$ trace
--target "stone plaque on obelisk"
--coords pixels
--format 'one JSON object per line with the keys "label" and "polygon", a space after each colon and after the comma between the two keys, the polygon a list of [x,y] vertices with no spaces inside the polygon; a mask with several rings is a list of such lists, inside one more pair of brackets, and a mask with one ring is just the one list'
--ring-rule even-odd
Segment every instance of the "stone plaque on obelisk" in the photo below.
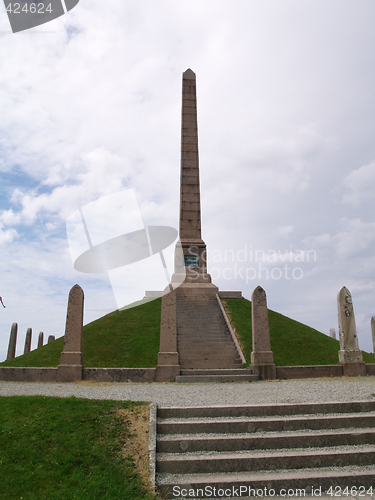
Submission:
{"label": "stone plaque on obelisk", "polygon": [[[200,197],[198,138],[196,89],[196,74],[189,68],[183,73],[182,90],[182,117],[181,140],[180,210],[179,233],[183,256],[183,262],[176,251],[175,268],[175,273],[172,278],[172,287],[176,289],[177,293],[218,293],[218,288],[211,283],[211,277],[207,273],[206,245],[201,236],[201,220]],[[173,286],[173,282],[178,282],[181,276],[181,270],[185,266],[186,276],[182,285],[177,288]]]}

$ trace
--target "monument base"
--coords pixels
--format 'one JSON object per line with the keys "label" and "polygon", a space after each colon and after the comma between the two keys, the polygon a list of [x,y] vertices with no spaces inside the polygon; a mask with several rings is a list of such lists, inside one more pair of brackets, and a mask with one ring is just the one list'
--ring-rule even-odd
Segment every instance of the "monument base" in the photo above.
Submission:
{"label": "monument base", "polygon": [[158,365],[156,368],[155,377],[155,381],[158,382],[175,382],[178,375],[180,375],[180,366],[178,365]]}
{"label": "monument base", "polygon": [[343,367],[343,375],[346,376],[365,376],[367,375],[366,364],[363,362],[349,362],[347,363],[341,363]]}
{"label": "monument base", "polygon": [[253,351],[251,354],[251,364],[254,365],[270,364],[274,364],[273,353],[272,351]]}
{"label": "monument base", "polygon": [[82,379],[83,363],[83,356],[82,352],[66,352],[62,351],[60,358],[60,363],[57,369],[57,382],[74,382]]}
{"label": "monument base", "polygon": [[173,280],[171,284],[176,294],[191,295],[198,295],[202,294],[209,295],[213,295],[218,294],[219,290],[217,286],[216,286],[211,283],[187,283],[185,282],[175,288],[174,288]]}
{"label": "monument base", "polygon": [[276,366],[273,359],[273,351],[253,351],[251,354],[251,366],[259,375],[259,380],[276,380]]}
{"label": "monument base", "polygon": [[351,363],[363,363],[363,360],[362,351],[358,350],[339,350],[339,362],[340,364]]}
{"label": "monument base", "polygon": [[259,376],[259,380],[275,380],[276,378],[276,365],[274,364],[266,364],[264,365],[251,365],[253,369]]}
{"label": "monument base", "polygon": [[57,369],[57,373],[56,382],[74,382],[82,380],[83,365],[60,364]]}

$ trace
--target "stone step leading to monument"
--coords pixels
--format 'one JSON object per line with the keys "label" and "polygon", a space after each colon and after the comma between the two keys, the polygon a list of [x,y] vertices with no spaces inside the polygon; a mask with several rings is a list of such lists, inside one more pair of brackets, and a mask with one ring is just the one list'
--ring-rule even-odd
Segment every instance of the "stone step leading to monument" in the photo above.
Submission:
{"label": "stone step leading to monument", "polygon": [[221,369],[241,369],[242,363],[218,302],[216,295],[189,295],[176,294],[177,343],[181,370],[190,369]]}
{"label": "stone step leading to monument", "polygon": [[[222,346],[213,347],[209,349],[189,348],[189,352],[183,352],[179,357],[180,361],[186,359],[203,359],[222,360],[227,363],[231,363],[235,362],[236,365],[240,365],[233,368],[238,369],[241,368],[241,361],[239,357],[236,352],[228,348],[222,348]],[[222,358],[225,354],[229,359]],[[221,367],[223,368],[232,368],[231,365],[227,367]],[[204,368],[209,369],[209,367],[201,367]],[[214,368],[220,368],[220,367],[211,367]]]}
{"label": "stone step leading to monument", "polygon": [[213,451],[217,451],[221,452],[228,451],[264,450],[298,448],[321,448],[333,446],[353,446],[367,444],[375,445],[375,429],[371,428],[359,429],[352,428],[323,432],[319,431],[301,432],[302,431],[274,433],[276,432],[259,433],[255,436],[249,435],[249,433],[237,433],[234,435],[224,436],[221,434],[210,433],[209,437],[204,434],[200,435],[194,434],[159,434],[158,451],[165,453],[180,453],[181,449],[181,441],[185,442],[186,449],[190,452]]}
{"label": "stone step leading to monument", "polygon": [[[175,498],[177,489],[215,488],[220,489],[245,487],[274,489],[277,495],[281,488],[302,488],[306,490],[306,496],[311,495],[311,487],[322,487],[323,493],[331,486],[350,487],[375,487],[375,402],[280,405],[264,405],[237,407],[230,406],[222,407],[157,408],[156,468],[156,485],[164,498]],[[210,498],[219,498],[223,494],[212,494]],[[203,494],[195,493],[197,498],[204,498]]]}
{"label": "stone step leading to monument", "polygon": [[181,370],[180,376],[176,376],[176,383],[206,383],[239,382],[247,382],[258,381],[259,379],[258,375],[253,373],[252,369],[217,369],[219,370],[209,369],[205,370],[199,369],[195,370],[191,369],[192,370]]}
{"label": "stone step leading to monument", "polygon": [[[228,364],[222,361],[221,357],[220,359],[215,360],[209,359],[210,360],[195,359],[191,359],[188,361],[189,367],[190,365],[192,369],[200,369],[204,368],[211,369],[215,368],[222,369],[222,368],[226,369],[231,369],[232,363]],[[240,368],[241,364],[237,364],[237,368]],[[206,382],[208,381],[202,379],[201,382]]]}

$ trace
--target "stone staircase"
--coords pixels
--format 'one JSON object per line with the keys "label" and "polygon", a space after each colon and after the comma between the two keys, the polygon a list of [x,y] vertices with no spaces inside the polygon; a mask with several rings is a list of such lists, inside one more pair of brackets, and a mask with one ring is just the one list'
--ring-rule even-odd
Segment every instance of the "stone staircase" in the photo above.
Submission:
{"label": "stone staircase", "polygon": [[[364,497],[372,499],[375,488],[375,402],[357,402],[353,403],[339,403],[245,406],[170,408],[157,408],[156,447],[156,485],[163,498],[231,498],[255,496],[255,492],[248,489],[265,491],[275,490],[274,496],[279,495],[282,489],[304,489],[307,497],[312,495],[312,491],[325,493],[332,487],[334,493],[340,491],[343,497],[346,486],[350,488],[365,489]],[[372,487],[371,494],[365,493]]]}
{"label": "stone staircase", "polygon": [[234,369],[241,369],[242,363],[215,295],[187,295],[177,294],[176,310],[177,314],[177,345],[181,370],[188,370],[197,369],[201,370]]}

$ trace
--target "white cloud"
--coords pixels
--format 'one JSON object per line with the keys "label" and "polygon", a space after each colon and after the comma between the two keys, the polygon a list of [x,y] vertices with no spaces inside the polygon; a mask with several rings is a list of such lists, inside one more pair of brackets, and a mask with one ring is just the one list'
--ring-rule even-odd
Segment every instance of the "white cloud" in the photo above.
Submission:
{"label": "white cloud", "polygon": [[294,229],[294,227],[293,225],[289,225],[287,226],[279,226],[276,231],[278,235],[286,238],[291,234]]}
{"label": "white cloud", "polygon": [[10,210],[3,211],[0,216],[0,219],[3,224],[8,225],[16,225],[20,223],[20,214],[16,214],[12,209],[8,209]]}
{"label": "white cloud", "polygon": [[[309,237],[305,237],[305,242],[312,248],[317,248],[321,251],[326,252],[330,252],[332,258],[346,264],[363,258],[372,259],[373,251],[375,244],[375,222],[365,222],[359,219],[354,219],[342,218],[339,222],[340,230],[331,235],[327,234]],[[359,270],[352,264],[354,273]]]}
{"label": "white cloud", "polygon": [[[4,224],[13,225],[25,224],[30,225],[34,223],[39,215],[56,215],[64,222],[72,211],[87,203],[104,195],[114,193],[122,189],[124,180],[131,175],[128,160],[110,153],[101,147],[81,156],[81,172],[75,175],[71,170],[59,187],[53,188],[51,192],[39,194],[37,188],[25,193],[19,189],[15,189],[10,200],[16,205],[21,206],[20,210],[16,212],[11,208],[1,213],[0,217]],[[40,185],[55,185],[58,178],[62,178],[63,169],[55,166],[52,170],[51,175]]]}
{"label": "white cloud", "polygon": [[373,188],[375,184],[375,159],[372,162],[353,171],[343,179],[343,184],[345,191],[342,196],[342,203],[358,207],[361,203],[374,200],[374,190]]}
{"label": "white cloud", "polygon": [[12,229],[7,229],[3,230],[3,226],[0,222],[0,245],[6,244],[10,244],[18,235],[16,230]]}

